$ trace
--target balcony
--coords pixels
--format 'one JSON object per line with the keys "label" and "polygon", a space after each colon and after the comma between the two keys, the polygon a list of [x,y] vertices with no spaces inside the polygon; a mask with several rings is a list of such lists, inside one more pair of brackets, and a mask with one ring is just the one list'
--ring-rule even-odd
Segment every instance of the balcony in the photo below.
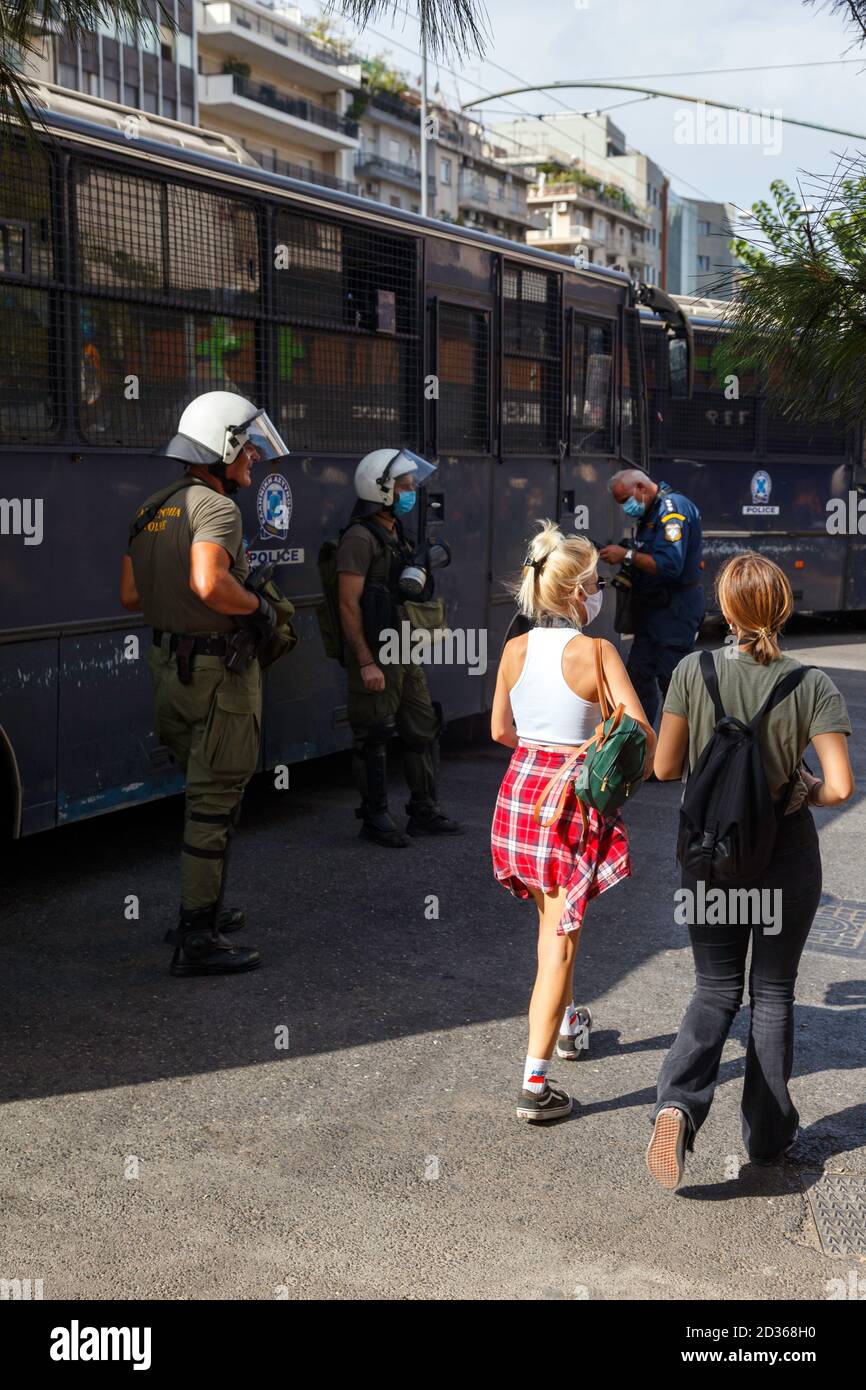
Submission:
{"label": "balcony", "polygon": [[629,203],[625,205],[619,200],[591,187],[587,187],[581,184],[571,182],[558,184],[532,185],[528,192],[528,201],[531,206],[545,205],[558,200],[568,201],[572,200],[589,206],[596,205],[611,209],[618,217],[643,226],[651,224],[651,215],[649,209]]}
{"label": "balcony", "polygon": [[361,64],[351,54],[345,55],[314,42],[279,19],[263,13],[258,6],[219,0],[202,5],[198,35],[199,52],[241,57],[257,65],[271,67],[285,78],[296,80],[312,91],[331,92],[341,87],[355,89],[361,86]]}
{"label": "balcony", "polygon": [[480,210],[495,217],[516,222],[529,228],[538,227],[538,216],[527,208],[525,201],[513,191],[504,196],[494,196],[483,181],[461,176],[458,182],[458,206]]}
{"label": "balcony", "polygon": [[[420,192],[421,182],[420,168],[416,165],[399,163],[385,158],[372,151],[363,151],[356,156],[355,167],[356,173],[368,178],[388,180]],[[436,188],[435,175],[428,175],[428,196],[434,196]]]}
{"label": "balcony", "polygon": [[577,223],[555,230],[549,227],[529,231],[527,235],[527,244],[540,246],[552,250],[560,247],[575,248],[579,246],[599,247],[604,245],[604,239],[594,235],[591,228],[582,223]]}
{"label": "balcony", "polygon": [[401,97],[395,94],[383,91],[376,91],[371,94],[370,105],[380,114],[384,114],[404,123],[420,128],[420,108],[406,101]]}
{"label": "balcony", "polygon": [[267,83],[233,74],[217,74],[198,77],[198,93],[202,116],[215,112],[232,121],[233,125],[250,127],[260,135],[265,132],[285,138],[290,131],[305,145],[312,149],[331,151],[357,148],[358,123],[303,98],[284,92]]}
{"label": "balcony", "polygon": [[247,152],[255,158],[261,168],[278,175],[298,180],[317,186],[341,191],[358,196],[361,190],[356,182],[342,179],[324,171],[313,169],[284,160],[262,151],[248,148]]}

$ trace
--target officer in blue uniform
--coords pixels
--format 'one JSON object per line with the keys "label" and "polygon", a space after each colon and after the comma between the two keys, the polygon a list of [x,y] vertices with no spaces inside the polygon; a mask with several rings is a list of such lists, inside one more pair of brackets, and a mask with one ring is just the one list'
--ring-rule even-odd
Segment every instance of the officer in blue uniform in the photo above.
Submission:
{"label": "officer in blue uniform", "polygon": [[618,471],[609,481],[609,489],[626,517],[639,523],[632,547],[609,545],[600,550],[600,558],[607,563],[631,565],[634,608],[634,637],[626,668],[650,722],[654,721],[676,664],[692,650],[705,609],[701,572],[702,534],[699,510],[689,499],[663,482],[656,482],[639,469]]}

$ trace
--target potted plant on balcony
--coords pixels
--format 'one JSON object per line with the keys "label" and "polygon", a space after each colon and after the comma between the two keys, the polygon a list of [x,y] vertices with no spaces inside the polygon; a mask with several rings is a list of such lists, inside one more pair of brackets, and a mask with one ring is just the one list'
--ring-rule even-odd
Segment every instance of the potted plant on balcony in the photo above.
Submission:
{"label": "potted plant on balcony", "polygon": [[249,64],[233,55],[227,55],[222,62],[221,73],[225,75],[230,75],[248,80],[251,74],[251,69]]}

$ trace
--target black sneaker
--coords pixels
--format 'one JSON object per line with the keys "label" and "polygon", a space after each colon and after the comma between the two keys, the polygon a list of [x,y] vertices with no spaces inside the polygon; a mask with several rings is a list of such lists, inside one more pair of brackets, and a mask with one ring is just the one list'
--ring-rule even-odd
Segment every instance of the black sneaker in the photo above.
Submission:
{"label": "black sneaker", "polygon": [[531,1122],[544,1122],[559,1118],[572,1112],[573,1106],[573,1098],[549,1078],[543,1091],[539,1095],[522,1088],[519,1096],[516,1113],[519,1119]]}
{"label": "black sneaker", "polygon": [[389,813],[385,812],[363,817],[359,836],[387,848],[401,848],[408,847],[411,843],[408,837],[399,830]]}
{"label": "black sneaker", "polygon": [[430,813],[410,811],[406,829],[408,834],[412,836],[431,835],[452,835],[462,833],[462,825],[446,817],[442,812],[437,809]]}
{"label": "black sneaker", "polygon": [[759,1166],[769,1166],[781,1162],[785,1157],[789,1156],[795,1147],[800,1137],[800,1131],[799,1126],[794,1137],[789,1143],[776,1157],[769,1159],[759,1159],[751,1158],[750,1162]]}
{"label": "black sneaker", "polygon": [[573,1061],[577,1060],[583,1052],[589,1052],[590,1032],[592,1021],[592,1016],[588,1007],[582,1005],[576,1009],[578,1031],[575,1035],[561,1034],[558,1039],[556,1046],[556,1055],[559,1059]]}

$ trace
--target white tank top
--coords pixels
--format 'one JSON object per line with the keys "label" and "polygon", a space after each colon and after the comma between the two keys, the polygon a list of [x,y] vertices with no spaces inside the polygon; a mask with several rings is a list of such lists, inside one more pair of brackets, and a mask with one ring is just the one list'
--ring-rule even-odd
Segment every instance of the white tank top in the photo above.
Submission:
{"label": "white tank top", "polygon": [[509,693],[518,737],[531,742],[579,745],[592,734],[600,719],[599,702],[585,700],[573,692],[562,674],[562,660],[565,647],[580,630],[572,627],[533,628],[529,631],[525,662],[521,674]]}

